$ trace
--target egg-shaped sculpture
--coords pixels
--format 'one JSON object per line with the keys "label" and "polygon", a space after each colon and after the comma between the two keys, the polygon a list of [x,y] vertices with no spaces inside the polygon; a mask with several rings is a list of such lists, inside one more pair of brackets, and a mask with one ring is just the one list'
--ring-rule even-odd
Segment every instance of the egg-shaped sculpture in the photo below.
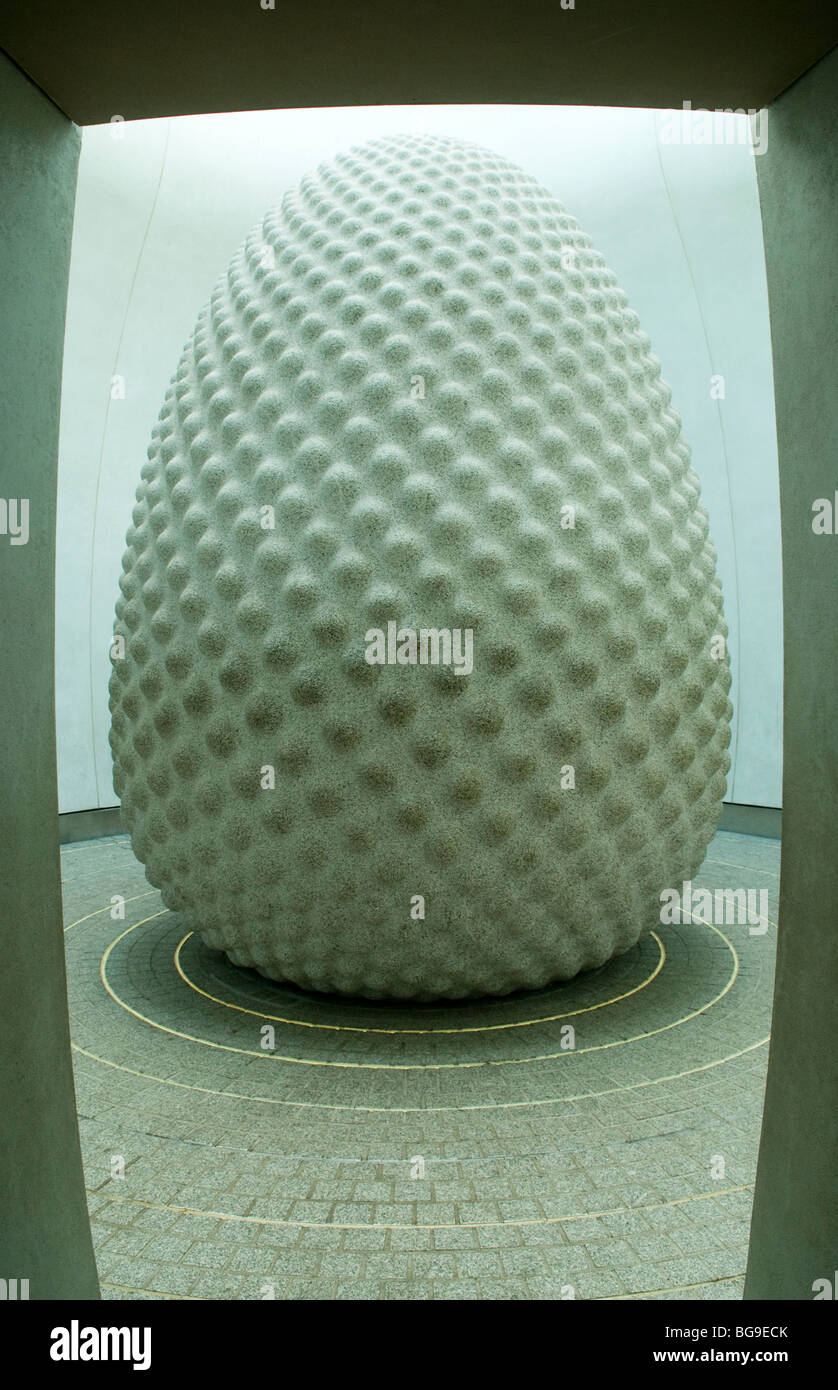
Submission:
{"label": "egg-shaped sculpture", "polygon": [[111,683],[113,778],[134,850],[169,909],[235,963],[315,991],[419,1001],[506,993],[573,976],[633,947],[659,920],[661,892],[695,875],[718,821],[729,761],[730,680],[720,584],[697,479],[650,342],[601,256],[551,194],[502,157],[450,138],[400,136],[376,140],[320,166],[250,233],[199,317],[155,425],[124,554]]}

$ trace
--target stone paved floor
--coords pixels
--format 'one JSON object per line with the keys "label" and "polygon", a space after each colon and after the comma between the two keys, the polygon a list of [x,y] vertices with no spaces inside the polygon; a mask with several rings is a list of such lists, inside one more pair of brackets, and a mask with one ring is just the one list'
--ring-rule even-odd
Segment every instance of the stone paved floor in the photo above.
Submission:
{"label": "stone paved floor", "polygon": [[[625,956],[571,982],[534,993],[462,1006],[393,1006],[315,998],[238,969],[184,932],[147,881],[124,836],[73,844],[62,851],[67,957],[78,1105],[98,1266],[105,1298],[256,1299],[648,1299],[741,1298],[764,1083],[776,937],[779,842],[720,832],[694,887],[768,889],[770,927],[762,936],[744,926],[660,925]],[[265,1025],[275,1028],[274,1051],[262,1049]]]}

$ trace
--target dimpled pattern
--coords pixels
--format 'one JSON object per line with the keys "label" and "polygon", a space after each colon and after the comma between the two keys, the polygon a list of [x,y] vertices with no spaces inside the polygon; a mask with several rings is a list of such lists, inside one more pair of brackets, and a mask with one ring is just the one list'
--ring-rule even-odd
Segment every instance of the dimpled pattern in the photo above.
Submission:
{"label": "dimpled pattern", "polygon": [[[167,905],[234,962],[317,991],[423,1000],[503,993],[572,976],[632,947],[658,920],[660,891],[696,873],[719,817],[729,761],[729,665],[710,654],[713,636],[727,633],[705,511],[671,396],[627,299],[572,217],[526,174],[488,151],[448,139],[403,136],[377,140],[320,167],[249,235],[197,322],[155,427],[127,539],[116,627],[127,644],[111,675],[113,778],[135,851]],[[474,629],[474,671],[466,677],[441,666],[370,666],[364,661],[365,631],[387,624]],[[426,897],[426,920],[411,920],[414,894]],[[576,789],[561,788],[561,767],[574,767]],[[259,785],[265,765],[276,769],[274,790]],[[263,529],[263,506],[274,507],[275,529]]]}

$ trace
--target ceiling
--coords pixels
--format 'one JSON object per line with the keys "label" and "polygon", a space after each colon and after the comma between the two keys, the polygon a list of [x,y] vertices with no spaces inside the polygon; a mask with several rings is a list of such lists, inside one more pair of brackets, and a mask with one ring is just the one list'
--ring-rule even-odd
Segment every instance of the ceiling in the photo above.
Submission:
{"label": "ceiling", "polygon": [[0,46],[76,123],[225,111],[348,105],[508,103],[672,107],[682,106],[760,108],[772,100],[838,42],[838,8],[818,0],[524,0],[364,0],[360,6],[313,0],[260,0],[38,0],[6,0],[0,24]]}

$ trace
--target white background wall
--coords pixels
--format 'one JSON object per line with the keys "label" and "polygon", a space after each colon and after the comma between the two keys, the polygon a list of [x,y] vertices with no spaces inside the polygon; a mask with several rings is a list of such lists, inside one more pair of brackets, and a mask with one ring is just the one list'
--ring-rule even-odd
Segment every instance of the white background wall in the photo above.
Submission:
{"label": "white background wall", "polygon": [[[777,463],[766,285],[753,152],[743,143],[722,142],[722,122],[714,122],[717,144],[672,143],[672,122],[661,113],[603,108],[499,107],[406,107],[298,111],[181,118],[84,129],[69,286],[59,464],[56,687],[60,810],[113,806],[108,710],[109,648],[124,539],[151,430],[197,314],[246,233],[307,171],[352,144],[395,131],[426,131],[479,142],[517,163],[547,187],[579,221],[615,272],[663,364],[693,455],[720,560],[733,669],[734,726],[727,800],[748,804],[781,805],[781,573]],[[725,377],[725,400],[711,399],[712,374]],[[125,399],[111,399],[116,376],[124,378]]]}

